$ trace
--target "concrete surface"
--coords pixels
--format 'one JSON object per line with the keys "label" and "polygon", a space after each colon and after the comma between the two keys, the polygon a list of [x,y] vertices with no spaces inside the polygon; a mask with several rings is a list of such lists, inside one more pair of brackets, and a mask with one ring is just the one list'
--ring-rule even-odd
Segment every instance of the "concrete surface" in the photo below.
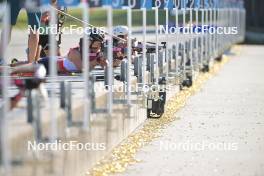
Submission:
{"label": "concrete surface", "polygon": [[[224,66],[222,70],[205,84],[200,92],[190,98],[184,108],[175,114],[180,120],[174,121],[168,128],[164,129],[162,137],[157,139],[137,153],[136,158],[143,161],[130,167],[126,172],[119,175],[132,176],[190,176],[194,175],[209,176],[264,176],[264,170],[264,92],[264,80],[261,78],[264,73],[264,46],[242,46],[242,51],[240,56],[230,56],[231,61]],[[204,146],[204,149],[198,145]]]}
{"label": "concrete surface", "polygon": [[[166,175],[205,175],[264,175],[264,163],[262,158],[264,141],[262,135],[264,131],[263,126],[264,122],[263,117],[264,108],[263,103],[264,83],[260,79],[260,75],[263,75],[263,53],[261,53],[264,47],[259,47],[243,46],[242,54],[238,59],[235,55],[233,60],[225,66],[222,71],[205,85],[202,91],[190,99],[187,106],[180,112],[176,114],[182,119],[174,123],[164,132],[165,136],[155,142],[138,153],[138,159],[144,159],[142,163],[131,167],[124,175]],[[132,109],[132,119],[125,118],[126,112],[120,112],[114,115],[111,121],[107,120],[106,115],[93,115],[92,127],[90,132],[86,133],[74,128],[65,128],[65,112],[62,112],[64,120],[60,126],[62,139],[66,141],[72,140],[76,140],[84,142],[104,142],[107,146],[107,151],[74,152],[59,152],[52,154],[46,152],[42,153],[36,158],[32,152],[25,152],[25,139],[32,140],[32,126],[26,124],[26,120],[25,99],[18,108],[13,111],[9,123],[14,125],[10,129],[10,135],[17,134],[21,130],[28,129],[31,135],[22,136],[14,135],[21,140],[15,140],[11,145],[15,147],[12,159],[19,160],[23,159],[26,162],[13,167],[13,175],[81,175],[86,171],[108,151],[125,137],[134,129],[145,120],[145,111],[140,105],[136,106]],[[190,141],[193,143],[205,142],[206,143],[221,143],[233,144],[237,151],[195,151],[197,150],[185,151],[183,149],[171,150],[160,150],[160,143],[187,143]],[[15,31],[13,35],[10,50],[10,58],[17,57],[21,59],[26,58],[25,49],[27,37],[23,31]],[[82,83],[75,83],[73,92],[74,110],[74,117],[77,121],[82,115],[82,107],[80,107],[82,99]],[[78,37],[68,36],[63,37],[62,53],[67,53],[68,48],[75,46],[78,42]],[[49,114],[47,106],[43,111],[44,119]],[[155,35],[150,35],[147,40],[154,41]],[[134,35],[139,39],[143,36],[138,35]],[[170,38],[170,42],[176,39]],[[57,100],[56,106],[58,106],[58,97]],[[120,108],[120,105],[114,108]]]}

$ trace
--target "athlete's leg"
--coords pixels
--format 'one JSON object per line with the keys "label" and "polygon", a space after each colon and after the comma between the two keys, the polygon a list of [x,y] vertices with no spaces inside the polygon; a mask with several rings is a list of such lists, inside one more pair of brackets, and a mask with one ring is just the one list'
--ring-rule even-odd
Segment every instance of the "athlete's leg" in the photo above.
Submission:
{"label": "athlete's leg", "polygon": [[34,73],[35,69],[37,68],[37,64],[33,63],[29,63],[21,65],[15,67],[11,67],[11,73]]}
{"label": "athlete's leg", "polygon": [[30,30],[30,32],[28,42],[29,53],[28,54],[28,61],[30,62],[34,62],[36,57],[38,47],[39,39],[39,34],[37,29],[39,29],[40,25],[40,21],[41,13],[39,12],[27,12],[28,18],[28,24],[35,30]]}
{"label": "athlete's leg", "polygon": [[[10,25],[11,25],[10,30],[8,33],[9,33],[8,40],[7,42],[9,43],[11,38],[12,26],[16,25],[18,15],[21,9],[21,6],[19,0],[9,0],[10,10],[11,14]],[[3,57],[3,55],[4,51],[3,51],[5,47],[3,45],[3,41],[4,37],[3,35],[7,32],[3,30],[7,30],[6,29],[5,27],[2,31],[1,35],[0,48],[0,59],[4,58]]]}

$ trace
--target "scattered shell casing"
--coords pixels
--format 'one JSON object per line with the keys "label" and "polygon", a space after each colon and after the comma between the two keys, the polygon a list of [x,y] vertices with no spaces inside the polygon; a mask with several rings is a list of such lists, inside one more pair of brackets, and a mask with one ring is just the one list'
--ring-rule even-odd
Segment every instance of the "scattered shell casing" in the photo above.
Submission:
{"label": "scattered shell casing", "polygon": [[164,113],[162,117],[158,119],[147,119],[143,127],[134,133],[130,134],[120,145],[116,147],[100,162],[98,162],[89,172],[85,173],[90,176],[106,176],[110,174],[119,173],[124,172],[128,166],[136,163],[141,161],[135,158],[136,152],[146,145],[151,142],[155,139],[161,136],[162,131],[168,124],[180,118],[175,116],[175,113],[185,105],[188,98],[195,93],[199,91],[204,82],[219,72],[220,68],[229,61],[229,57],[223,56],[222,62],[214,64],[208,73],[200,73],[192,86],[192,87],[184,89],[185,90],[179,92],[166,103],[166,108]]}

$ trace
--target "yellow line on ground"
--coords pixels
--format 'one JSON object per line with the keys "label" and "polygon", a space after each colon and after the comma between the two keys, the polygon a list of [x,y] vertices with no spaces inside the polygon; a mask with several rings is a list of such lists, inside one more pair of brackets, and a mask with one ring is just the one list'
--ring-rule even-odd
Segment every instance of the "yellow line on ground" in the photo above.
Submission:
{"label": "yellow line on ground", "polygon": [[186,89],[178,93],[168,101],[166,107],[164,115],[158,119],[150,119],[146,120],[145,124],[138,130],[131,134],[119,145],[112,150],[109,155],[106,156],[93,167],[87,174],[93,176],[106,176],[110,174],[119,173],[124,172],[128,166],[136,163],[140,161],[135,158],[136,152],[155,139],[161,136],[162,130],[172,122],[179,119],[175,114],[175,113],[185,105],[189,97],[199,91],[204,83],[210,78],[214,75],[218,73],[222,66],[229,61],[228,57],[224,55],[222,61],[213,65],[210,72],[206,73],[201,73],[198,77],[194,83],[192,87]]}

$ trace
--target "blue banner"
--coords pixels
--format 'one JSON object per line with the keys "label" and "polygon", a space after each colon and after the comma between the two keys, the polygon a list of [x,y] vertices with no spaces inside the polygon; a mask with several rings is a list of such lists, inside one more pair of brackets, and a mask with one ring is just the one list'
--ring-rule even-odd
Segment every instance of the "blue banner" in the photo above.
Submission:
{"label": "blue banner", "polygon": [[201,4],[200,0],[194,0],[194,8],[200,8],[200,2]]}
{"label": "blue banner", "polygon": [[117,9],[121,9],[124,5],[124,0],[103,0],[102,3],[102,5],[110,5],[113,7],[111,8]]}
{"label": "blue banner", "polygon": [[210,7],[209,0],[204,0],[204,8],[209,8]]}
{"label": "blue banner", "polygon": [[211,0],[211,4],[213,8],[214,8],[218,7],[216,5],[216,0]]}
{"label": "blue banner", "polygon": [[152,9],[152,0],[140,0],[140,6],[141,8]]}
{"label": "blue banner", "polygon": [[223,1],[218,1],[218,8],[222,8],[223,6]]}
{"label": "blue banner", "polygon": [[100,0],[88,0],[89,6],[90,7],[101,7],[102,5],[102,1]]}
{"label": "blue banner", "polygon": [[[180,9],[192,7],[193,8],[207,8],[214,7],[212,8],[234,7],[243,8],[244,4],[243,5],[243,0],[178,0],[127,0],[88,0],[89,6],[92,7],[101,7],[107,5],[113,6],[111,7],[115,9],[120,9],[126,6],[129,6],[129,1],[130,3],[134,3],[130,5],[131,9],[138,9],[142,8],[151,9],[154,7],[158,6],[159,9],[163,9],[165,8],[172,9],[176,7],[175,2],[178,3]],[[80,2],[80,0],[57,0],[58,6],[78,6]],[[39,0],[39,1],[41,5],[46,5],[50,4],[51,0]]]}
{"label": "blue banner", "polygon": [[40,1],[41,5],[49,5],[50,4],[50,0],[42,0]]}
{"label": "blue banner", "polygon": [[174,0],[165,0],[164,3],[164,8],[173,9],[174,7]]}
{"label": "blue banner", "polygon": [[57,3],[58,6],[78,6],[80,2],[80,0],[58,0]]}
{"label": "blue banner", "polygon": [[245,1],[241,0],[239,2],[239,8],[244,8],[244,2]]}
{"label": "blue banner", "polygon": [[180,8],[186,8],[187,2],[186,4],[186,0],[181,0],[180,3]]}
{"label": "blue banner", "polygon": [[220,0],[214,0],[214,6],[215,8],[219,8],[220,6]]}
{"label": "blue banner", "polygon": [[[63,7],[72,6],[78,6],[80,2],[80,0],[58,0],[57,3],[58,6],[65,6]],[[40,0],[40,4],[43,5],[47,5],[51,4],[51,0]]]}

